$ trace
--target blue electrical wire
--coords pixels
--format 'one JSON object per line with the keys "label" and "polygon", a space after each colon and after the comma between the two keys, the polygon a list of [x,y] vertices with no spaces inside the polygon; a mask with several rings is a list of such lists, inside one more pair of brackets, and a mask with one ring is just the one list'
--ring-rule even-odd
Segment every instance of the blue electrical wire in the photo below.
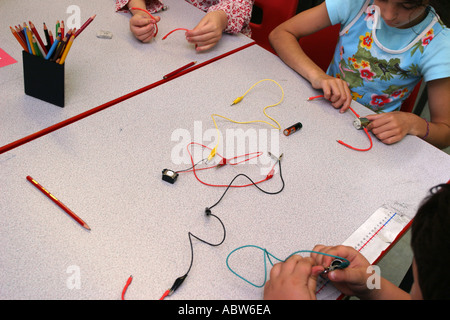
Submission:
{"label": "blue electrical wire", "polygon": [[[264,287],[267,281],[267,259],[273,267],[274,265],[270,257],[275,259],[280,262],[284,262],[292,256],[301,253],[314,253],[323,255],[335,258],[335,259],[339,259],[345,262],[342,268],[347,267],[350,263],[350,261],[344,258],[326,253],[309,250],[300,250],[295,252],[291,254],[284,260],[279,259],[265,249],[255,245],[245,245],[235,249],[229,253],[226,260],[226,264],[229,270],[238,277],[253,286],[259,288]],[[237,273],[230,267],[229,263],[229,259],[232,254],[239,250],[243,249],[246,248],[255,248],[263,251],[264,257],[264,279],[263,284],[259,285],[253,283]]]}

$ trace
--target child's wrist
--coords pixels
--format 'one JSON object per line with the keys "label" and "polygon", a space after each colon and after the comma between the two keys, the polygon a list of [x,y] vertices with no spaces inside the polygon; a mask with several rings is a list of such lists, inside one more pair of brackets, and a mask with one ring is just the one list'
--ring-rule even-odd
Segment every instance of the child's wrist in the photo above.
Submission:
{"label": "child's wrist", "polygon": [[413,119],[410,134],[417,136],[423,139],[425,139],[428,137],[430,129],[430,125],[429,121],[424,118],[422,118],[419,116],[409,113],[410,117]]}

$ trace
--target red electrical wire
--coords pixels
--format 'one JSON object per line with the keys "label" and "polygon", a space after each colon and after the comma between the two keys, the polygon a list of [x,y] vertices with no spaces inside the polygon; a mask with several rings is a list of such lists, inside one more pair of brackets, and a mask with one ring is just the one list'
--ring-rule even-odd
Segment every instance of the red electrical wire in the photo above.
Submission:
{"label": "red electrical wire", "polygon": [[[204,182],[197,177],[196,171],[204,170],[214,168],[218,166],[227,164],[232,165],[236,165],[250,160],[258,157],[262,155],[261,151],[250,153],[243,155],[236,156],[231,158],[226,158],[217,153],[216,152],[216,156],[218,156],[222,159],[218,165],[216,165],[198,169],[195,168],[196,164],[195,163],[189,147],[192,145],[198,145],[202,147],[207,149],[212,150],[212,149],[202,144],[194,142],[190,142],[187,147],[187,150],[190,156],[192,167],[192,169],[176,171],[179,172],[193,172],[197,180],[203,184],[214,187],[245,187],[260,183],[268,180],[272,178],[274,173],[274,168],[277,163],[277,161],[271,169],[268,175],[263,179],[257,182],[252,183],[243,185],[215,185]],[[130,276],[127,281],[123,289],[122,294],[122,300],[125,300],[125,294],[128,288],[132,281],[132,276]],[[159,300],[163,300],[170,295],[171,291],[172,290],[168,289],[162,295]],[[239,159],[244,158],[243,160],[232,162],[230,161]]]}
{"label": "red electrical wire", "polygon": [[[363,128],[365,132],[368,137],[370,142],[370,146],[369,147],[364,149],[356,148],[347,144],[340,140],[337,140],[337,142],[353,150],[360,151],[367,151],[371,149],[373,145],[373,142],[371,137],[369,133],[368,132],[367,128]],[[359,117],[359,116],[350,106],[349,108],[354,114],[358,119]]]}
{"label": "red electrical wire", "polygon": [[167,297],[170,293],[170,290],[166,290],[159,300],[164,300],[166,296]]}
{"label": "red electrical wire", "polygon": [[132,277],[131,274],[127,281],[122,291],[122,300],[125,300],[125,294],[128,288],[132,281]]}
{"label": "red electrical wire", "polygon": [[162,40],[164,40],[171,34],[176,31],[182,30],[187,31],[189,31],[189,29],[183,28],[177,28],[171,31],[162,38]]}
{"label": "red electrical wire", "polygon": [[[133,277],[132,278],[131,274],[127,281],[122,291],[122,300],[125,300],[125,295],[128,288],[132,281]],[[162,300],[170,294],[170,290],[166,290],[159,300]]]}
{"label": "red electrical wire", "polygon": [[156,36],[158,32],[158,28],[155,17],[148,11],[144,9],[135,7],[131,7],[133,8],[130,8],[130,10],[139,10],[144,12],[148,14],[151,18],[155,20],[155,24],[154,22],[155,28],[155,32],[153,36]]}
{"label": "red electrical wire", "polygon": [[[372,148],[373,144],[372,138],[371,137],[366,128],[363,128],[368,137],[370,142],[370,146],[368,148],[362,149],[351,146],[344,142],[340,140],[337,140],[337,142],[353,150],[360,151],[368,151]],[[325,96],[323,95],[317,95],[319,96],[310,97],[306,100],[309,101],[319,98],[323,98]],[[350,106],[349,108],[354,114],[358,119],[359,117],[359,116]]]}
{"label": "red electrical wire", "polygon": [[[194,160],[190,151],[189,146],[193,145],[195,144],[207,149],[212,150],[212,149],[204,145],[194,142],[190,142],[187,147],[187,150],[190,156],[192,167],[193,168],[182,172],[188,172],[192,171],[197,180],[201,183],[208,186],[215,187],[247,187],[252,185],[261,183],[270,179],[273,177],[274,169],[277,163],[274,164],[269,173],[265,178],[257,182],[241,185],[218,185],[207,183],[201,180],[197,175],[196,171],[214,168],[218,166],[216,165],[200,169],[196,169],[195,166]],[[256,152],[234,157],[229,159],[225,158],[216,152],[216,156],[222,157],[222,161],[219,164],[219,166],[225,164],[236,165],[248,161],[252,159],[260,156],[263,152]],[[229,160],[234,160],[239,158],[246,157],[251,156],[249,155],[253,155],[253,156],[240,161],[234,163],[230,163]]]}
{"label": "red electrical wire", "polygon": [[319,98],[324,98],[324,95],[320,95],[316,96],[310,97],[306,100],[309,101]]}

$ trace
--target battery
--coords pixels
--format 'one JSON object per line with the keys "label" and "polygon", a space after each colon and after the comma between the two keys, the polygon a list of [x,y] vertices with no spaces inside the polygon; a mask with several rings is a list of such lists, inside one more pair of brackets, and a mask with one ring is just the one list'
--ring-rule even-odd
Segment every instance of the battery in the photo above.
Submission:
{"label": "battery", "polygon": [[288,136],[301,129],[302,128],[302,124],[299,122],[285,129],[284,130],[283,132],[285,136]]}

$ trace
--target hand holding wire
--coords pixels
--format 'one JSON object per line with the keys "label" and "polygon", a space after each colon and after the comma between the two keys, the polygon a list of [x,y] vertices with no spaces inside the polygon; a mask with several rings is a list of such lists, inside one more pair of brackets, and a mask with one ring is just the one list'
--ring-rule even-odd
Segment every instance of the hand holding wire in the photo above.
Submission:
{"label": "hand holding wire", "polygon": [[129,9],[142,12],[149,16],[150,20],[145,18],[141,18],[145,15],[134,15],[130,20],[130,29],[137,39],[141,40],[143,42],[148,42],[158,34],[158,27],[156,23],[160,21],[160,17],[155,17],[148,11],[144,9],[136,7],[133,7]]}
{"label": "hand holding wire", "polygon": [[[373,144],[373,142],[367,128],[366,129],[367,124],[364,125],[366,126],[357,127],[354,122],[355,128],[359,129],[363,129],[366,134],[368,137],[370,143],[369,147],[365,148],[357,148],[350,145],[346,143],[341,140],[337,140],[337,142],[347,147],[356,151],[368,151],[372,148]],[[319,95],[317,96],[309,97],[306,101],[311,101],[320,98],[324,98],[324,95]],[[349,107],[349,108],[356,117],[356,119],[362,119],[359,115],[353,108]]]}

